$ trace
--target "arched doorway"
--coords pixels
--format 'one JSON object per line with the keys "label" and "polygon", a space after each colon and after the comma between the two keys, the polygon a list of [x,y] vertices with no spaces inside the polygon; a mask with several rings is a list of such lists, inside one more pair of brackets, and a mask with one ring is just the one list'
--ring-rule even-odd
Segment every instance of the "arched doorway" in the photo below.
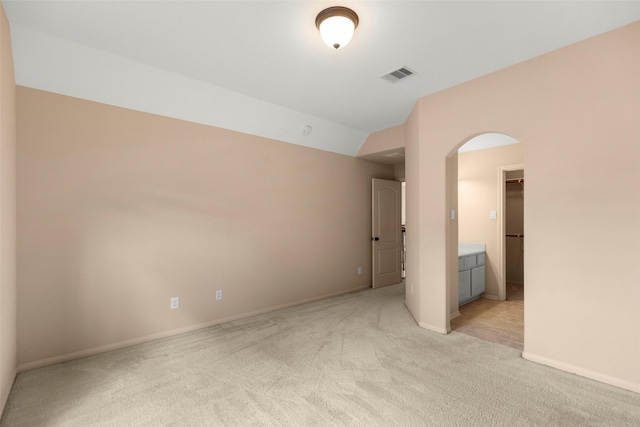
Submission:
{"label": "arched doorway", "polygon": [[[517,302],[512,298],[506,302],[506,269],[512,274],[513,267],[507,268],[507,259],[512,258],[510,250],[514,246],[507,236],[516,232],[505,225],[518,213],[513,207],[512,192],[507,190],[506,178],[513,176],[514,171],[524,169],[524,149],[518,140],[508,135],[496,133],[483,133],[462,142],[449,155],[447,177],[447,197],[452,208],[448,219],[452,222],[446,241],[452,242],[457,239],[458,263],[448,267],[451,272],[448,286],[451,329],[522,350],[524,341],[524,304],[521,297]],[[518,228],[517,233],[522,244],[523,231]],[[523,212],[521,203],[519,211],[521,225]],[[524,249],[524,245],[516,247]],[[520,260],[524,260],[521,252]]]}

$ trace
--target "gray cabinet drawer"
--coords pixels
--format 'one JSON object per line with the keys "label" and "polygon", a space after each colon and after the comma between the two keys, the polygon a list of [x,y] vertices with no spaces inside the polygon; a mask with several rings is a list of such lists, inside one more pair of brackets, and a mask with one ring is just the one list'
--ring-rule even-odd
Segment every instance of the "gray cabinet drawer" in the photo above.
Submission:
{"label": "gray cabinet drawer", "polygon": [[482,253],[477,255],[477,264],[478,266],[483,265],[485,265],[485,253]]}
{"label": "gray cabinet drawer", "polygon": [[468,255],[466,256],[462,256],[458,258],[458,271],[468,270],[473,267],[477,266],[477,259],[476,255]]}
{"label": "gray cabinet drawer", "polygon": [[477,262],[477,256],[475,255],[464,256],[464,270],[467,270],[474,267],[478,265]]}
{"label": "gray cabinet drawer", "polygon": [[474,255],[470,255],[462,256],[458,258],[458,271],[461,271],[470,269],[480,265],[485,265],[485,253]]}

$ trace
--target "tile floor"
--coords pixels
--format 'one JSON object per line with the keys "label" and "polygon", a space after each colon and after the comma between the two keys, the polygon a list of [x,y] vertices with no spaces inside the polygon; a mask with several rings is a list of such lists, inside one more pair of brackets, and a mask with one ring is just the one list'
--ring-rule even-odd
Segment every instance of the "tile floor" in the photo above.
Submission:
{"label": "tile floor", "polygon": [[461,315],[451,321],[451,327],[455,331],[489,341],[509,346],[523,351],[524,331],[524,286],[511,283],[507,283],[507,300],[502,302],[481,298],[464,305],[459,308]]}

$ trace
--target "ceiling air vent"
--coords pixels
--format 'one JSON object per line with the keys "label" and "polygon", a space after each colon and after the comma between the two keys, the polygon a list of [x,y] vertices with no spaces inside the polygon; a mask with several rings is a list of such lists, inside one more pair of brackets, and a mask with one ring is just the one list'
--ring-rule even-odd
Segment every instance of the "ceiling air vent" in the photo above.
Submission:
{"label": "ceiling air vent", "polygon": [[416,74],[407,67],[402,67],[380,77],[381,78],[392,83],[396,82],[412,75]]}

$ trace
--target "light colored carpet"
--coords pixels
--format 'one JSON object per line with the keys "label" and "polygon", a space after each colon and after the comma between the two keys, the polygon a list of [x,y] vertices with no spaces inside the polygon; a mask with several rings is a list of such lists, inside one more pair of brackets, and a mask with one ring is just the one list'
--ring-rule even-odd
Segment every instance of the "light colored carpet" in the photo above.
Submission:
{"label": "light colored carpet", "polygon": [[525,361],[515,349],[454,332],[446,337],[417,327],[404,305],[404,288],[399,285],[337,297],[141,345],[18,374],[1,426],[130,426],[267,425],[320,426],[337,425],[370,426],[449,426],[522,425],[609,426],[640,425],[640,395]]}

